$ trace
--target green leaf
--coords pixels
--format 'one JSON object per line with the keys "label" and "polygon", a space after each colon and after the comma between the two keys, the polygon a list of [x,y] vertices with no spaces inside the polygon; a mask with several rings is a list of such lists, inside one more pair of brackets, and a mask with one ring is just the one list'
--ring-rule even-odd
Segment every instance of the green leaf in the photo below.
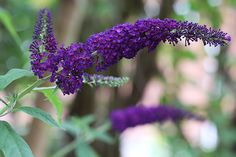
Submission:
{"label": "green leaf", "polygon": [[33,157],[32,151],[31,150],[27,143],[16,133],[8,123],[4,121],[0,121],[0,131],[1,129],[0,138],[0,149],[4,154],[5,157]]}
{"label": "green leaf", "polygon": [[24,69],[12,69],[9,71],[4,75],[0,75],[0,90],[2,90],[8,86],[9,84],[18,79],[26,76],[33,76],[32,72],[29,71]]}
{"label": "green leaf", "polygon": [[42,87],[38,88],[35,88],[34,91],[37,91],[43,93],[45,96],[54,107],[56,110],[57,114],[57,118],[59,122],[60,123],[61,123],[61,119],[63,112],[63,105],[59,98],[58,97],[55,90],[56,87]]}
{"label": "green leaf", "polygon": [[18,108],[17,109],[26,113],[32,116],[33,117],[38,119],[49,125],[56,127],[60,127],[56,121],[51,117],[51,115],[44,111],[38,108],[25,106],[22,106]]}
{"label": "green leaf", "polygon": [[119,77],[107,76],[95,74],[84,74],[83,77],[83,83],[89,84],[91,86],[104,86],[115,87],[119,87],[123,85],[129,81],[129,78],[127,77]]}
{"label": "green leaf", "polygon": [[79,143],[76,148],[76,157],[98,157],[98,155],[91,146],[86,143]]}
{"label": "green leaf", "polygon": [[11,16],[10,15],[8,11],[0,7],[0,22],[4,23],[3,24],[9,32],[19,47],[20,47],[21,43],[21,40],[19,36],[18,35],[13,23],[12,22]]}
{"label": "green leaf", "polygon": [[74,117],[73,118],[75,122],[77,122],[78,125],[83,125],[88,126],[92,124],[96,119],[95,119],[94,115],[88,115],[84,116],[82,118]]}
{"label": "green leaf", "polygon": [[0,149],[0,157],[4,157],[4,155],[2,151]]}
{"label": "green leaf", "polygon": [[110,144],[114,143],[114,139],[108,134],[108,130],[110,130],[111,126],[110,122],[108,121],[106,122],[102,125],[97,128],[97,129],[92,130],[93,136],[97,139],[99,140],[107,143]]}
{"label": "green leaf", "polygon": [[95,121],[95,117],[91,115],[89,115],[81,118],[77,117],[73,117],[69,120],[65,121],[63,124],[63,128],[68,132],[74,135],[79,137],[81,139],[83,136],[85,141],[91,141],[89,142],[96,140],[96,139],[107,143],[110,144],[114,143],[114,139],[108,134],[108,130],[109,130],[111,126],[109,121],[108,121],[102,125],[96,128],[93,128],[89,125]]}
{"label": "green leaf", "polygon": [[96,139],[109,144],[113,144],[114,142],[114,140],[108,133],[95,130],[94,132],[93,130],[93,132],[95,139]]}
{"label": "green leaf", "polygon": [[183,59],[196,60],[197,58],[196,53],[195,55],[192,51],[186,50],[180,49],[182,50],[174,50],[177,52],[174,53],[175,57],[179,59]]}
{"label": "green leaf", "polygon": [[234,0],[228,0],[229,5],[231,5],[235,7],[236,5],[236,1]]}
{"label": "green leaf", "polygon": [[178,49],[180,50],[175,50],[175,53],[173,53],[173,65],[176,66],[177,66],[178,63],[183,60],[196,60],[197,58],[197,56],[192,52],[188,50]]}
{"label": "green leaf", "polygon": [[81,118],[77,117],[72,117],[68,120],[63,123],[63,128],[70,133],[75,135],[84,134],[89,134],[91,133],[91,129],[89,125],[95,121],[95,117],[92,115],[87,115]]}

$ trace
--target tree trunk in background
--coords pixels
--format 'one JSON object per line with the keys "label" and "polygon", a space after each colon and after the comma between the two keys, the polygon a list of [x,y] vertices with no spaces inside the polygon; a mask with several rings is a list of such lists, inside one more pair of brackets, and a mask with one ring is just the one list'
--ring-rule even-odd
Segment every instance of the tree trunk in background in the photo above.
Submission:
{"label": "tree trunk in background", "polygon": [[[125,107],[130,105],[135,104],[140,100],[143,94],[145,88],[148,82],[155,76],[159,74],[159,71],[158,71],[156,62],[157,58],[157,53],[155,52],[147,54],[148,53],[144,51],[146,50],[141,50],[141,51],[137,57],[136,68],[133,79],[132,78],[133,83],[132,87],[133,85],[132,93],[127,100],[123,100],[119,95],[117,91],[115,97],[112,103],[110,104],[119,104],[119,106],[110,106],[110,111],[111,111],[115,108]],[[174,2],[174,0],[164,0],[161,5],[160,15],[160,18],[165,18],[170,16],[172,12],[172,6]],[[111,146],[105,146],[104,144],[104,150],[105,150],[109,151],[107,153],[103,153],[102,156],[110,156],[114,155],[114,157],[119,157],[119,144],[117,139],[115,145]],[[155,51],[157,51],[158,47]]]}
{"label": "tree trunk in background", "polygon": [[79,37],[80,33],[84,18],[85,18],[89,2],[88,0],[61,0],[59,6],[58,12],[57,18],[56,30],[58,38],[60,44],[65,43],[63,44],[68,45],[71,43],[76,42]]}
{"label": "tree trunk in background", "polygon": [[[73,42],[77,41],[78,38],[79,40],[79,36],[83,22],[84,18],[85,17],[89,2],[88,0],[61,0],[58,12],[57,27],[57,31],[59,36],[60,42],[60,43],[64,43],[68,45]],[[84,86],[83,92],[79,92],[79,97],[74,98],[77,103],[77,99],[81,100],[84,98],[90,98],[87,100],[81,102],[86,102],[81,104],[71,105],[73,109],[73,106],[84,106],[85,107],[81,107],[78,111],[82,113],[85,112],[92,112],[85,106],[88,104],[92,104],[94,100],[89,97],[93,96],[91,88],[85,87]],[[74,108],[72,111],[73,112]]]}
{"label": "tree trunk in background", "polygon": [[[72,115],[83,116],[85,115],[94,113],[98,119],[99,123],[104,121],[105,120],[104,116],[108,114],[107,111],[100,111],[101,110],[96,102],[95,97],[96,89],[87,86],[83,86],[85,87],[77,94],[76,98],[72,104],[70,114]],[[141,12],[139,11],[143,11],[143,7],[142,2],[141,0],[125,0],[119,1],[121,0],[117,1],[114,1],[118,6],[120,10],[118,16],[117,14],[115,18],[119,20],[115,24],[124,22],[126,18],[130,16],[130,14],[136,14]],[[100,156],[107,156],[118,157],[119,155],[118,144],[114,145],[109,145],[105,144],[102,142],[97,141],[93,143],[93,146]],[[109,73],[110,75],[114,75],[119,76],[119,65],[115,65],[110,68]],[[76,156],[72,153],[67,156],[68,157],[74,157]],[[112,93],[114,92],[114,89],[109,88],[111,94]],[[105,105],[109,108],[110,108],[110,104],[109,102]],[[101,115],[101,113],[105,113],[105,114]]]}
{"label": "tree trunk in background", "polygon": [[[229,52],[228,47],[223,47],[225,48],[222,48],[217,58],[218,58],[219,65],[218,69],[218,73],[220,76],[224,76],[224,79],[226,86],[230,87],[229,88],[232,92],[234,99],[234,105],[236,105],[236,87],[233,77],[232,79],[229,73],[229,66],[227,64],[227,53],[225,52]],[[232,119],[229,127],[228,130],[236,130],[236,107],[234,110],[234,114],[232,115]],[[232,143],[232,148],[229,148],[233,150],[232,152],[236,153],[236,144],[235,139],[233,145]],[[222,111],[221,108],[219,108],[221,113],[222,115]],[[222,147],[224,147],[223,145]]]}
{"label": "tree trunk in background", "polygon": [[[132,94],[128,100],[122,100],[118,93],[116,89],[109,89],[112,94],[114,90],[115,92],[114,98],[109,103],[108,101],[107,107],[109,108],[108,112],[116,108],[127,106],[135,103],[141,98],[144,89],[147,83],[153,76],[158,74],[158,71],[156,67],[156,53],[145,54],[145,52],[141,52],[137,59],[137,66],[133,82],[133,90]],[[100,106],[96,106],[94,98],[95,95],[94,90],[89,87],[85,87],[77,96],[72,106],[71,113],[73,115],[78,115],[80,116],[93,113],[96,115],[95,108]],[[126,21],[124,20],[131,15],[140,14],[140,11],[143,11],[143,6],[142,1],[138,1],[134,0],[130,1],[124,0],[121,3],[120,21],[116,22],[119,23]],[[93,145],[96,151],[102,156],[106,156],[119,157],[119,146],[116,142],[115,145],[109,145],[102,142],[96,141]],[[164,18],[169,16],[172,10],[172,5],[174,1],[172,0],[167,0],[161,5],[160,18]],[[109,73],[116,76],[120,76],[119,73],[119,67],[120,66],[116,65],[111,68]],[[97,118],[105,117],[104,115],[98,114]],[[99,120],[101,123],[105,119]],[[75,157],[71,155],[67,157]],[[105,113],[106,115],[109,113]],[[105,112],[100,112],[103,113]]]}
{"label": "tree trunk in background", "polygon": [[[108,102],[107,107],[110,108],[106,112],[111,110],[115,108],[126,106],[130,104],[135,103],[141,98],[143,91],[148,81],[155,75],[157,75],[158,71],[156,67],[156,53],[147,54],[144,52],[142,52],[137,59],[137,66],[133,82],[133,89],[132,94],[128,100],[122,100],[118,94],[117,89],[109,89],[111,94],[115,92],[114,98],[112,101]],[[76,115],[81,116],[93,113],[97,111],[95,111],[97,107],[99,108],[95,102],[95,89],[86,86],[77,94],[76,98],[72,104],[70,115]],[[116,21],[117,23],[121,23],[125,21],[125,19],[132,15],[140,14],[140,12],[143,12],[143,5],[142,1],[132,0],[126,1],[128,0],[119,1],[120,5],[120,15],[116,15],[120,17],[120,21]],[[110,145],[100,142],[96,141],[93,145],[96,151],[102,156],[106,156],[119,157],[118,142],[114,145]],[[165,0],[161,7],[160,18],[164,18],[170,15],[172,8],[173,0]],[[119,76],[119,65],[114,65],[111,69],[109,73],[114,75]],[[97,114],[97,118],[106,116]],[[75,157],[71,153],[68,157]],[[98,120],[103,122],[104,120]],[[119,104],[118,106],[114,104]],[[105,113],[106,115],[109,113]]]}
{"label": "tree trunk in background", "polygon": [[[95,88],[92,88],[88,86],[84,86],[82,90],[79,92],[78,93],[73,103],[72,103],[70,115],[74,115],[82,116],[93,113],[95,110],[96,104],[94,104],[95,102],[94,97],[95,99]],[[125,21],[125,19],[129,16],[131,12],[135,12],[142,10],[142,4],[141,0],[132,0],[126,1],[128,0],[123,0],[118,2],[116,2],[120,4],[120,15],[116,15],[119,17],[116,19],[120,19],[120,21],[116,21],[117,23],[121,23]],[[110,68],[109,73],[110,74],[114,75],[119,76],[118,70],[119,66],[115,65]]]}

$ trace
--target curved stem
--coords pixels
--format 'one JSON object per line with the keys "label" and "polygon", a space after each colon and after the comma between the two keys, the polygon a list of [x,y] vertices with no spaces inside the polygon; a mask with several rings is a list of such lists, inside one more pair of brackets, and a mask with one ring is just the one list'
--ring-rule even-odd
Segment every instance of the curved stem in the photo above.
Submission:
{"label": "curved stem", "polygon": [[21,99],[23,97],[32,91],[32,88],[33,90],[36,86],[37,87],[45,82],[49,80],[50,76],[51,75],[48,76],[43,78],[39,80],[38,80],[28,87],[19,93],[18,97],[17,95],[17,100]]}
{"label": "curved stem", "polygon": [[6,115],[6,111],[8,110],[9,106],[7,106],[3,107],[0,111],[0,117],[4,117],[2,116]]}
{"label": "curved stem", "polygon": [[7,102],[6,102],[2,99],[0,99],[0,100],[4,105],[8,106]]}
{"label": "curved stem", "polygon": [[[36,81],[28,87],[21,91],[18,95],[15,100],[15,102],[17,101],[29,93],[36,87],[37,87],[45,82],[49,80],[50,76],[51,75],[47,76],[41,79]],[[11,109],[9,112],[5,112],[9,109],[10,104],[9,106],[9,102],[5,104],[6,106],[1,109],[0,112],[0,117],[2,117],[11,112]]]}
{"label": "curved stem", "polygon": [[66,146],[61,149],[57,152],[50,157],[62,157],[69,153],[76,148],[77,144],[77,141],[76,140],[72,142]]}

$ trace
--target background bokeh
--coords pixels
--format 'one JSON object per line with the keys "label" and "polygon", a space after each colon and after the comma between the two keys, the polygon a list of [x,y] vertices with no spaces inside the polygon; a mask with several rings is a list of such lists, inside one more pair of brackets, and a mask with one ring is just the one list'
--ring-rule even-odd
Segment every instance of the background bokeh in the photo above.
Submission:
{"label": "background bokeh", "polygon": [[[174,18],[178,20],[186,20],[210,26],[217,29],[221,29],[230,34],[232,40],[227,47],[213,47],[205,46],[200,42],[194,43],[187,47],[184,46],[184,41],[174,47],[168,44],[160,44],[154,52],[148,53],[146,49],[142,50],[136,58],[129,60],[123,60],[103,74],[118,76],[130,76],[130,81],[122,87],[113,89],[102,87],[92,88],[86,85],[77,95],[65,96],[58,92],[64,106],[64,119],[71,116],[82,117],[86,115],[93,115],[96,120],[91,126],[95,127],[104,123],[112,110],[138,104],[148,105],[169,104],[181,107],[206,117],[207,121],[199,122],[187,120],[177,125],[167,123],[162,125],[152,124],[129,129],[120,135],[111,131],[110,133],[116,142],[109,144],[95,140],[90,144],[95,152],[87,156],[118,157],[236,157],[236,151],[236,42],[235,38],[236,34],[236,0],[0,0],[0,73],[3,74],[12,68],[23,68],[30,69],[28,48],[30,43],[38,10],[47,7],[52,11],[53,15],[55,34],[60,44],[68,45],[73,42],[83,42],[91,35],[107,29],[117,24],[127,22],[134,22],[138,19],[147,17],[164,18]],[[51,153],[66,145],[73,139],[73,135],[53,129],[23,114],[18,113],[7,116],[3,119],[10,121],[20,134],[26,138],[36,157],[49,157]],[[48,102],[42,95],[33,93],[22,102],[42,108],[55,114]],[[0,93],[1,98],[27,85],[29,79],[21,79]],[[75,157],[75,153],[71,153],[66,157]]]}

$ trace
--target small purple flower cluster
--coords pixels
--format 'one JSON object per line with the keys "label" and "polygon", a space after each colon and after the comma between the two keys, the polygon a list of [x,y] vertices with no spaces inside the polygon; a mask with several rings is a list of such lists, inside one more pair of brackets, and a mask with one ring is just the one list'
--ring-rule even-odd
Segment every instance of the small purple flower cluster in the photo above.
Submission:
{"label": "small purple flower cluster", "polygon": [[93,64],[93,59],[91,54],[87,48],[84,44],[78,44],[72,43],[69,47],[65,48],[63,46],[58,50],[58,54],[60,61],[59,68],[62,70],[55,76],[56,78],[56,83],[61,90],[62,90],[64,94],[68,94],[73,93],[80,89],[83,83],[82,81],[83,81],[82,75],[83,75],[85,69],[90,68]]}
{"label": "small purple flower cluster", "polygon": [[52,82],[56,82],[57,86],[61,89],[64,94],[72,94],[81,88],[82,84],[82,77],[84,70],[92,66],[93,64],[93,60],[92,55],[88,49],[85,45],[81,43],[77,44],[74,43],[66,48],[63,46],[57,49],[57,42],[54,36],[52,28],[52,20],[50,11],[47,9],[42,9],[39,13],[33,37],[33,40],[30,46],[32,71],[34,72],[34,74],[40,78],[42,78],[47,74],[51,74],[50,81]]}
{"label": "small purple flower cluster", "polygon": [[35,24],[35,29],[33,37],[33,40],[30,46],[30,50],[31,54],[30,59],[31,57],[32,72],[33,70],[34,74],[40,78],[42,78],[46,72],[50,72],[54,74],[55,74],[58,69],[57,65],[59,61],[57,55],[56,57],[57,47],[57,42],[52,30],[52,20],[50,11],[47,9],[42,9],[39,13],[36,25]]}
{"label": "small purple flower cluster", "polygon": [[36,24],[32,43],[30,46],[32,71],[40,78],[44,77],[47,74],[51,74],[50,81],[57,84],[64,94],[73,94],[81,88],[82,84],[82,77],[84,70],[91,67],[95,64],[97,71],[103,70],[118,62],[120,59],[125,58],[129,59],[134,57],[137,55],[138,51],[146,47],[151,51],[162,41],[165,42],[167,41],[174,45],[178,43],[184,37],[186,45],[190,45],[190,41],[198,41],[198,39],[202,40],[204,44],[208,44],[216,46],[219,45],[224,45],[231,40],[227,34],[219,30],[208,29],[205,25],[201,26],[195,23],[185,22],[180,22],[170,19],[166,19],[162,20],[158,19],[143,19],[139,20],[134,24],[125,23],[116,26],[103,32],[90,36],[85,43],[72,44],[66,48],[63,46],[59,48],[56,39],[53,34],[51,13],[48,9],[44,9],[39,12],[38,20]]}
{"label": "small purple flower cluster", "polygon": [[110,117],[112,124],[112,128],[118,132],[122,132],[126,129],[130,127],[135,127],[135,126],[147,124],[156,122],[161,123],[165,122],[169,120],[175,122],[176,122],[185,118],[190,119],[203,120],[202,118],[191,113],[175,107],[171,106],[163,105],[159,105],[161,106],[153,107],[137,106],[124,109],[116,110],[111,113]]}

